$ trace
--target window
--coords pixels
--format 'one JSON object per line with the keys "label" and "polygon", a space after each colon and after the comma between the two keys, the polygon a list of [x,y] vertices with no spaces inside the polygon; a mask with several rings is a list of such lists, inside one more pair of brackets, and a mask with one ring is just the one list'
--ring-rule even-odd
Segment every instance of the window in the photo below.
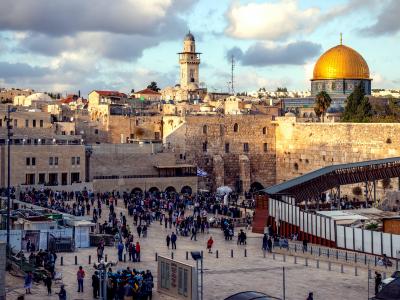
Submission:
{"label": "window", "polygon": [[70,135],[74,135],[74,131],[70,131]]}
{"label": "window", "polygon": [[75,157],[71,157],[71,164],[74,165],[75,165]]}
{"label": "window", "polygon": [[66,185],[68,184],[67,179],[68,181],[68,173],[62,173],[61,176],[61,185]]}
{"label": "window", "polygon": [[267,131],[266,127],[263,127],[262,132],[264,135],[268,132]]}
{"label": "window", "polygon": [[16,119],[14,119],[14,128],[17,128],[18,124],[18,120]]}
{"label": "window", "polygon": [[58,185],[58,173],[49,173],[49,184],[55,186],[53,185]]}
{"label": "window", "polygon": [[72,172],[71,175],[71,184],[74,183],[78,183],[80,180],[80,173],[78,172]]}
{"label": "window", "polygon": [[26,182],[24,182],[28,185],[32,185],[35,184],[35,174],[26,174]]}
{"label": "window", "polygon": [[263,150],[264,152],[268,152],[268,145],[269,144],[265,143],[263,145]]}
{"label": "window", "polygon": [[42,129],[43,127],[44,121],[42,120],[39,121],[39,125]]}
{"label": "window", "polygon": [[39,173],[38,184],[44,184],[45,182],[45,173]]}
{"label": "window", "polygon": [[234,132],[238,132],[238,125],[239,124],[235,123],[233,128]]}
{"label": "window", "polygon": [[80,165],[80,157],[76,157],[76,164],[79,165]]}
{"label": "window", "polygon": [[95,131],[95,134],[98,134],[98,129],[95,129],[94,133]]}
{"label": "window", "polygon": [[0,117],[0,127],[4,126],[2,124],[2,119]]}
{"label": "window", "polygon": [[207,152],[207,142],[204,142],[203,145],[203,152]]}
{"label": "window", "polygon": [[207,134],[207,125],[203,125],[203,134]]}
{"label": "window", "polygon": [[25,122],[25,127],[28,128],[29,126],[29,120],[26,119]]}
{"label": "window", "polygon": [[245,152],[249,152],[249,144],[248,143],[244,143],[243,146],[244,153]]}
{"label": "window", "polygon": [[53,160],[54,162],[53,158],[54,157],[49,157],[49,165],[53,165]]}
{"label": "window", "polygon": [[30,161],[30,157],[27,157],[26,160],[26,165],[29,166],[31,165]]}
{"label": "window", "polygon": [[64,131],[61,132],[62,135],[66,135],[66,132]]}
{"label": "window", "polygon": [[58,165],[58,157],[54,157],[54,165]]}
{"label": "window", "polygon": [[32,156],[31,161],[32,166],[35,166],[36,164],[36,159],[37,158],[33,157]]}
{"label": "window", "polygon": [[36,120],[32,120],[32,127],[35,128],[36,126]]}
{"label": "window", "polygon": [[230,144],[229,143],[225,143],[225,153],[229,153],[230,151]]}

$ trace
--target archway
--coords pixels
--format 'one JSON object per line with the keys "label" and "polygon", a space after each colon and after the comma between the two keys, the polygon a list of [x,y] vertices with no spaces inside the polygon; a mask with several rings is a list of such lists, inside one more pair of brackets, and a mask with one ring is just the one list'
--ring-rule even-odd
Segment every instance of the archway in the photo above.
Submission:
{"label": "archway", "polygon": [[156,187],[151,187],[148,192],[151,194],[158,193],[159,193],[159,189]]}
{"label": "archway", "polygon": [[253,182],[250,187],[250,192],[255,193],[259,193],[263,188],[264,190],[264,186],[261,183],[257,182]]}
{"label": "archway", "polygon": [[182,195],[183,194],[186,194],[191,195],[192,193],[192,188],[189,186],[183,186],[181,190]]}
{"label": "archway", "polygon": [[170,186],[166,188],[165,191],[165,192],[170,193],[175,192],[176,194],[176,189],[172,186]]}
{"label": "archway", "polygon": [[137,196],[142,196],[143,194],[143,192],[140,188],[136,187],[131,190],[131,194]]}

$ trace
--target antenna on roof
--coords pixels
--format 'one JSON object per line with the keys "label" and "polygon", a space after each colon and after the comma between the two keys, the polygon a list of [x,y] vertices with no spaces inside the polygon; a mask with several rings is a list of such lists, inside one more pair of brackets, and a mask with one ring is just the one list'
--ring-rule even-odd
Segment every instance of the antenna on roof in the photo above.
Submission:
{"label": "antenna on roof", "polygon": [[234,94],[234,70],[235,64],[234,57],[232,54],[231,59],[231,92],[233,96]]}
{"label": "antenna on roof", "polygon": [[340,45],[342,45],[343,37],[342,31],[340,34]]}

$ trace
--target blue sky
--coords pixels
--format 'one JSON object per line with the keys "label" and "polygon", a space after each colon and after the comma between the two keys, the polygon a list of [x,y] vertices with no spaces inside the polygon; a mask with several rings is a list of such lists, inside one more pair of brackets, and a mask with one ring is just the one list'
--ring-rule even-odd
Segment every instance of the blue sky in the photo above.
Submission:
{"label": "blue sky", "polygon": [[116,89],[127,92],[144,88],[150,81],[155,80],[163,87],[177,83],[179,66],[176,53],[181,50],[183,37],[189,28],[195,36],[197,50],[203,53],[200,68],[200,80],[212,91],[226,91],[230,73],[229,55],[234,54],[236,59],[235,80],[236,91],[248,91],[264,87],[272,90],[279,86],[285,86],[294,90],[309,90],[309,81],[315,61],[323,52],[339,43],[339,34],[343,31],[343,42],[361,53],[369,65],[374,88],[400,88],[400,45],[399,41],[400,21],[400,0],[281,0],[259,1],[199,0],[35,0],[2,0],[0,4],[0,87],[30,87],[37,90],[70,93],[80,90],[85,94],[94,89]]}

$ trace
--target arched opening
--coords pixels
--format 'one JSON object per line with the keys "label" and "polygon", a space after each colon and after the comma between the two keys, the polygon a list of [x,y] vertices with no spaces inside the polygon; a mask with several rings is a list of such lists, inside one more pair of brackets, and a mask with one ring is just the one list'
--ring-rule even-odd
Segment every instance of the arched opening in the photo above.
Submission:
{"label": "arched opening", "polygon": [[263,189],[264,189],[264,187],[261,183],[257,182],[253,182],[250,187],[250,192],[254,193],[258,193],[259,192]]}
{"label": "arched opening", "polygon": [[203,134],[207,134],[207,125],[203,125]]}
{"label": "arched opening", "polygon": [[176,193],[176,189],[172,186],[170,186],[166,188],[165,191],[165,192],[169,194],[174,193]]}
{"label": "arched opening", "polygon": [[149,192],[150,194],[159,193],[159,189],[156,187],[151,187],[149,190]]}
{"label": "arched opening", "polygon": [[267,128],[265,127],[263,127],[262,132],[264,136],[267,132]]}
{"label": "arched opening", "polygon": [[238,125],[239,124],[235,123],[233,128],[234,132],[238,132]]}
{"label": "arched opening", "polygon": [[181,192],[182,194],[186,194],[191,195],[192,193],[192,188],[189,186],[184,186],[183,188],[182,186]]}
{"label": "arched opening", "polygon": [[132,195],[138,196],[142,196],[143,194],[143,192],[140,188],[136,187],[137,188],[133,188],[131,192]]}

